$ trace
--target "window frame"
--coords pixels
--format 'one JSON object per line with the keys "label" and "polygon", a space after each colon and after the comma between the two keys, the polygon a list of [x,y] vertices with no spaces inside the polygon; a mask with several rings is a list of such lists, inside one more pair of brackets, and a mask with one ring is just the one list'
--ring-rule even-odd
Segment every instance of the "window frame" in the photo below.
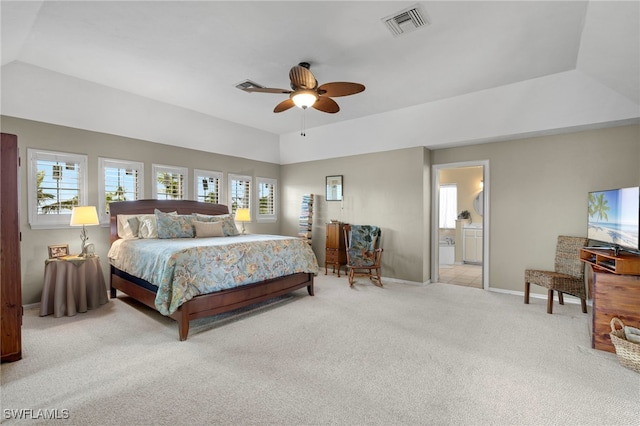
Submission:
{"label": "window frame", "polygon": [[200,200],[199,189],[200,178],[214,178],[218,179],[218,204],[223,204],[224,200],[224,172],[206,170],[200,169],[194,169],[193,174],[193,189],[194,199],[199,202],[209,202],[205,200]]}
{"label": "window frame", "polygon": [[157,164],[152,164],[152,198],[158,200],[158,187],[157,179],[158,173],[163,173],[178,174],[182,175],[182,186],[181,184],[182,193],[180,197],[174,198],[164,198],[162,199],[183,200],[188,200],[188,167],[182,167],[176,166]]}
{"label": "window frame", "polygon": [[77,192],[78,190],[78,206],[88,205],[87,177],[88,173],[88,156],[84,154],[78,154],[44,150],[32,148],[27,148],[28,166],[28,187],[27,192],[28,200],[28,216],[29,224],[32,229],[46,229],[69,228],[72,210],[67,213],[50,214],[38,214],[38,192],[37,185],[38,161],[53,161],[63,163],[73,163],[78,165]]}
{"label": "window frame", "polygon": [[[272,178],[260,177],[256,177],[256,198],[257,202],[256,209],[256,214],[257,222],[276,222],[277,220],[278,210],[277,206],[278,198],[278,192],[277,179]],[[260,188],[261,184],[269,184],[273,186],[273,212],[264,214],[260,212]]]}
{"label": "window frame", "polygon": [[135,200],[139,200],[144,198],[144,163],[136,161],[124,160],[103,157],[99,157],[99,175],[98,179],[99,183],[98,194],[99,198],[98,203],[98,214],[101,225],[108,224],[110,220],[110,216],[106,211],[106,194],[107,192],[105,187],[106,183],[105,174],[106,168],[113,168],[129,170],[136,170],[137,174],[137,187],[135,193]]}
{"label": "window frame", "polygon": [[228,192],[227,196],[229,213],[235,217],[235,211],[233,207],[233,181],[241,181],[248,182],[249,186],[249,190],[247,192],[249,198],[247,202],[248,205],[240,207],[238,208],[249,208],[250,217],[253,218],[253,199],[252,201],[253,196],[252,191],[253,193],[253,180],[252,176],[235,174],[230,173],[228,176]]}

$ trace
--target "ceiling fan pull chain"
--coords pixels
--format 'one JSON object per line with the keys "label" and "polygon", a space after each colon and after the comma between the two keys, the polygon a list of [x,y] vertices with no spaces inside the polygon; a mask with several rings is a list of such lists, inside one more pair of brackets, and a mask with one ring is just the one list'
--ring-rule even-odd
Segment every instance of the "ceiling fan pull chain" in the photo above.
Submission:
{"label": "ceiling fan pull chain", "polygon": [[302,128],[301,132],[301,136],[306,137],[306,109],[303,109],[302,112],[302,120],[301,128]]}

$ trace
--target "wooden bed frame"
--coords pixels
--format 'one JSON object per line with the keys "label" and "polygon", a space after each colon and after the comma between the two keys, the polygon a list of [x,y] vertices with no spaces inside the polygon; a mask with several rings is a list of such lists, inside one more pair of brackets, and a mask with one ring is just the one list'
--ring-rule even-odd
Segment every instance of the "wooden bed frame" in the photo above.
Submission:
{"label": "wooden bed frame", "polygon": [[[295,274],[246,285],[209,294],[199,295],[181,305],[170,317],[178,322],[179,336],[181,341],[186,340],[189,332],[189,321],[230,311],[292,292],[306,286],[310,296],[314,295],[313,279],[314,275],[310,273],[297,273]],[[153,214],[155,208],[166,213],[176,211],[180,214],[200,213],[210,215],[228,214],[227,205],[206,203],[187,200],[140,200],[134,201],[110,202],[110,240],[111,244],[119,238],[117,232],[117,214]],[[111,298],[116,298],[116,290],[120,290],[136,300],[154,309],[156,293],[153,289],[155,286],[134,278],[111,265],[110,290]]]}

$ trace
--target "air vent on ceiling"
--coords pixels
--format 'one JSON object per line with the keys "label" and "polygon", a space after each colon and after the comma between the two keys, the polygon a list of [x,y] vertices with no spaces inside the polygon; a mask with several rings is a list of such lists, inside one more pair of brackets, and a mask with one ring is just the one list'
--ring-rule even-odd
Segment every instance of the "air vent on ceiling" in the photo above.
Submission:
{"label": "air vent on ceiling", "polygon": [[415,5],[382,19],[382,20],[393,35],[395,37],[411,32],[422,27],[430,24],[427,15],[423,12],[418,4]]}
{"label": "air vent on ceiling", "polygon": [[235,87],[241,90],[245,90],[249,88],[263,88],[266,86],[263,86],[250,80],[246,80],[237,84]]}

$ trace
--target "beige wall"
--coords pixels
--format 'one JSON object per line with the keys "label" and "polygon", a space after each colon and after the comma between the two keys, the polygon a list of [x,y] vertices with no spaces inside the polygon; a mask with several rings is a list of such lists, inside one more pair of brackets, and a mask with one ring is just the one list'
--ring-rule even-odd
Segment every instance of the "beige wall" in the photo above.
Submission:
{"label": "beige wall", "polygon": [[[184,167],[189,167],[189,177],[188,192],[192,195],[193,183],[193,168],[224,172],[225,186],[228,173],[279,179],[280,165],[215,154],[100,133],[81,130],[2,116],[1,121],[2,132],[18,135],[18,141],[22,165],[20,173],[21,185],[21,230],[22,234],[21,261],[23,293],[23,303],[28,304],[39,302],[41,296],[44,262],[48,256],[47,245],[68,243],[71,253],[80,252],[80,240],[78,228],[43,230],[32,230],[28,223],[27,196],[28,169],[27,148],[34,148],[88,155],[88,203],[98,206],[98,157],[143,161],[145,170],[145,198],[151,198],[153,180],[151,176],[153,163]],[[109,234],[108,227],[88,227],[89,242],[93,242],[100,257],[105,277],[108,281],[108,270],[107,253],[109,245]],[[248,232],[279,234],[280,223],[258,224],[254,222],[246,225]]]}
{"label": "beige wall", "polygon": [[[337,219],[347,223],[379,225],[382,229],[383,265],[382,276],[423,283],[429,277],[429,229],[430,215],[427,206],[429,198],[429,171],[430,152],[422,147],[417,147],[392,151],[285,165],[281,166],[283,218],[281,232],[295,236],[302,194],[311,193],[315,194],[315,207],[312,245],[319,261],[323,266],[326,234],[325,224],[331,219]],[[344,175],[344,202],[325,201],[325,179],[326,175]]]}
{"label": "beige wall", "polygon": [[[313,193],[316,197],[313,231],[313,247],[320,263],[324,262],[325,223],[332,219],[355,223],[380,225],[383,231],[383,276],[423,283],[430,279],[431,217],[431,165],[488,160],[490,172],[490,287],[521,292],[524,268],[552,266],[557,234],[585,235],[587,192],[594,190],[640,185],[640,125],[630,126],[431,151],[422,147],[285,165],[280,165],[209,153],[121,137],[1,116],[2,132],[17,134],[22,159],[21,182],[21,208],[23,299],[26,304],[39,302],[42,285],[43,266],[48,244],[69,243],[71,251],[78,251],[80,245],[78,229],[30,230],[27,217],[27,147],[84,154],[89,156],[89,203],[97,204],[98,157],[121,158],[145,162],[145,197],[151,197],[151,163],[189,167],[191,182],[194,168],[234,173],[278,179],[280,221],[273,224],[246,224],[250,232],[296,235],[302,194]],[[344,175],[344,202],[327,202],[324,197],[325,175]],[[108,229],[91,226],[89,236],[103,260],[103,268],[107,278]]]}
{"label": "beige wall", "polygon": [[[433,151],[433,164],[443,164],[467,161],[489,160],[490,178],[490,287],[518,291],[523,291],[523,271],[527,268],[552,268],[557,234],[586,236],[587,206],[588,191],[640,185],[640,126],[635,125],[559,135],[438,150]],[[537,286],[533,286],[534,291],[542,292]]]}
{"label": "beige wall", "polygon": [[471,222],[482,222],[482,216],[474,209],[474,200],[481,190],[480,183],[483,178],[483,167],[474,166],[472,167],[466,167],[443,169],[440,172],[440,184],[457,184],[457,195],[458,213],[464,210],[468,210],[471,215]]}

